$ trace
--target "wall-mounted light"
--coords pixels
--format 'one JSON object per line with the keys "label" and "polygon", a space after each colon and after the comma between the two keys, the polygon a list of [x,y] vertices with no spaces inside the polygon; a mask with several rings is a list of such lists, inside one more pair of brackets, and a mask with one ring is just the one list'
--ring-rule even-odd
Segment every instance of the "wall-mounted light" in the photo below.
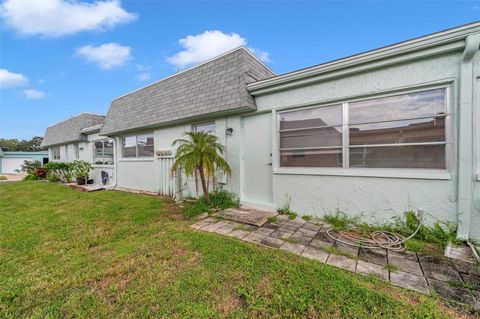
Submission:
{"label": "wall-mounted light", "polygon": [[229,136],[233,134],[233,128],[227,128],[225,132],[226,135]]}

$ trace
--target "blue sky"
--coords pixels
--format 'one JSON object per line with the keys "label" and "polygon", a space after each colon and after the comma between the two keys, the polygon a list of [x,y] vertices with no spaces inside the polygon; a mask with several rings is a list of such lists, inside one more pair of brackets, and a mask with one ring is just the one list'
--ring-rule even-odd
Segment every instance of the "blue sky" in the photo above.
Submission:
{"label": "blue sky", "polygon": [[239,44],[246,44],[278,74],[309,66],[475,21],[480,19],[480,1],[404,2],[291,2],[259,1],[237,2],[205,2],[121,1],[5,0],[0,3],[1,28],[0,33],[0,138],[30,138],[35,135],[43,135],[47,126],[82,112],[106,114],[112,99],[192,65]]}

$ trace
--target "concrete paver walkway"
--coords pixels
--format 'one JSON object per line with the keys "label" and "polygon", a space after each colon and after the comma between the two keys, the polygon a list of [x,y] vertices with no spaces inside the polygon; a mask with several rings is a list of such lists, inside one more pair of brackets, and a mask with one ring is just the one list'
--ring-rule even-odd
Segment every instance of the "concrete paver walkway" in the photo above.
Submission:
{"label": "concrete paver walkway", "polygon": [[249,242],[279,249],[353,272],[369,276],[373,276],[391,283],[396,286],[426,294],[435,292],[446,298],[480,309],[480,270],[475,264],[439,256],[432,256],[411,252],[394,252],[383,249],[372,249],[358,248],[342,244],[329,237],[326,232],[330,226],[318,220],[306,221],[298,217],[292,220],[283,215],[278,215],[276,220],[264,223],[261,227],[210,217],[193,224],[191,228],[237,238]]}

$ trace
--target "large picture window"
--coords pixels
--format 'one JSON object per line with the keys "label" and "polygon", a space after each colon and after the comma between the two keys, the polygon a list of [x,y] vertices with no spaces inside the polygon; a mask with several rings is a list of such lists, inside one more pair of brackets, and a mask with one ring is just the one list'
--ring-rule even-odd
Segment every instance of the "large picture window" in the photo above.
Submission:
{"label": "large picture window", "polygon": [[94,142],[94,164],[103,165],[113,165],[114,158],[113,155],[113,140],[111,139],[102,139],[104,140],[99,140]]}
{"label": "large picture window", "polygon": [[447,94],[445,88],[352,102],[346,101],[340,104],[279,113],[280,167],[337,167],[350,168],[354,167],[377,168],[415,168],[446,169],[446,143]]}
{"label": "large picture window", "polygon": [[127,136],[122,138],[122,156],[125,158],[137,158],[154,157],[154,137],[153,133],[148,133],[150,134],[146,134],[131,136]]}

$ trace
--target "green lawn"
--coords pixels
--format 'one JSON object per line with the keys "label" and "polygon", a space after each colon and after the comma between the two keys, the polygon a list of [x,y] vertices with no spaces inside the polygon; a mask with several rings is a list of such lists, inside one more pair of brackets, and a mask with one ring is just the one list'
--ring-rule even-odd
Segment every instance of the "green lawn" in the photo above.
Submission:
{"label": "green lawn", "polygon": [[299,318],[441,318],[467,315],[437,299],[405,291],[373,279],[356,275],[280,251],[260,247],[218,235],[194,231],[189,226],[192,222],[184,219],[182,213],[173,203],[157,197],[110,191],[84,193],[55,184],[40,182],[20,182],[0,185],[0,318],[146,318],[150,317],[163,318]]}

